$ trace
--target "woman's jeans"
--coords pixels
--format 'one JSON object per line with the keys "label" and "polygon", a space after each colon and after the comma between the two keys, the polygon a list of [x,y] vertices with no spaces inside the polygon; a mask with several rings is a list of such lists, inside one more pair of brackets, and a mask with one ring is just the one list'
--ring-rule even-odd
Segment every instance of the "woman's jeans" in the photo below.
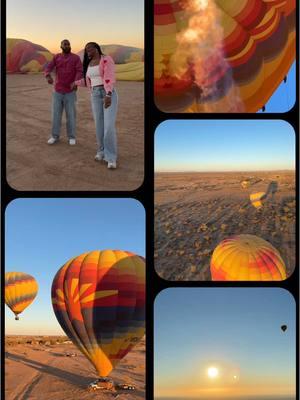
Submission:
{"label": "woman's jeans", "polygon": [[66,115],[66,121],[67,135],[69,139],[74,138],[75,140],[76,134],[76,100],[77,98],[75,90],[69,93],[62,94],[54,91],[52,101],[52,137],[58,139],[60,135],[61,124],[63,109],[65,109]]}
{"label": "woman's jeans", "polygon": [[111,104],[108,108],[104,108],[104,104],[105,92],[104,88],[100,87],[92,87],[91,98],[92,110],[96,128],[96,135],[98,146],[97,153],[103,156],[104,160],[108,162],[116,162],[117,158],[117,145],[116,130],[115,126],[118,102],[118,97],[115,88],[112,92],[111,100]]}

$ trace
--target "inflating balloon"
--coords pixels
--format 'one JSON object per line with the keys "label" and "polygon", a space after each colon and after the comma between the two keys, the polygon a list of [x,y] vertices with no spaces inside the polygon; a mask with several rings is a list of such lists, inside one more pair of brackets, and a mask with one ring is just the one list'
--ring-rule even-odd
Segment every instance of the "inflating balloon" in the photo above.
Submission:
{"label": "inflating balloon", "polygon": [[55,314],[63,330],[95,367],[100,377],[106,377],[124,356],[128,353],[144,334],[145,330],[145,263],[143,258],[129,252],[116,250],[105,250],[86,253],[67,261],[57,273],[52,284],[52,303]]}
{"label": "inflating balloon", "polygon": [[53,56],[47,49],[39,45],[26,40],[20,39],[6,39],[6,71],[9,73],[17,73],[38,72],[42,72],[45,64],[51,60]]}
{"label": "inflating balloon", "polygon": [[10,308],[15,315],[15,320],[19,320],[18,315],[21,313],[32,303],[36,296],[38,291],[38,285],[35,279],[30,275],[25,273],[19,272],[6,272],[5,275],[5,301],[6,305]]}
{"label": "inflating balloon", "polygon": [[295,58],[296,50],[296,0],[247,0],[239,1],[217,0],[154,0],[154,75],[155,103],[160,110],[168,112],[256,112],[262,108],[285,78]]}
{"label": "inflating balloon", "polygon": [[254,235],[242,234],[223,240],[215,249],[212,255],[211,264],[210,264],[212,280],[217,281],[276,281],[286,279],[286,267],[278,251],[269,243],[263,239]]}

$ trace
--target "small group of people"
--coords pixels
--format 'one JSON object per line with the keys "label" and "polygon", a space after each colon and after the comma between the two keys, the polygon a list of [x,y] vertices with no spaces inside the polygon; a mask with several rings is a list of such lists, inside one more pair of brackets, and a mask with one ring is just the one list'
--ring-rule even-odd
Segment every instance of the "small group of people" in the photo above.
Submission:
{"label": "small group of people", "polygon": [[52,129],[51,136],[48,141],[48,145],[53,145],[59,140],[60,136],[61,123],[63,110],[65,109],[67,125],[67,134],[70,145],[76,145],[76,92],[78,86],[84,86],[89,88],[91,92],[91,101],[93,117],[95,122],[97,143],[98,147],[95,157],[95,161],[106,161],[108,169],[115,169],[117,166],[117,149],[116,126],[115,128],[118,100],[118,96],[114,85],[116,81],[115,76],[115,67],[113,59],[109,56],[103,54],[99,45],[94,42],[87,43],[84,49],[83,63],[79,56],[71,52],[71,46],[69,40],[64,39],[61,43],[61,48],[62,52],[54,56],[51,62],[46,65],[44,73],[47,81],[51,86],[54,82],[51,73],[55,68],[56,74],[52,102]]}

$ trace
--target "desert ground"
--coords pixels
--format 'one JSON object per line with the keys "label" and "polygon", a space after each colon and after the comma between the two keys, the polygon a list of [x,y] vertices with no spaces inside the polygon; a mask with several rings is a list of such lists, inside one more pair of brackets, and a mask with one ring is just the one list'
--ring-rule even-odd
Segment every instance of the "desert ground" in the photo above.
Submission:
{"label": "desert ground", "polygon": [[91,110],[89,89],[83,88],[78,88],[77,105],[77,146],[70,146],[67,141],[64,116],[62,125],[61,140],[53,145],[48,145],[47,141],[50,136],[51,122],[51,100],[53,87],[47,84],[42,74],[22,75],[16,75],[7,75],[7,113],[6,117],[7,169],[6,175],[9,185],[17,190],[47,190],[51,191],[64,190],[68,191],[89,190],[93,191],[120,190],[135,190],[142,184],[144,176],[144,83],[120,81],[116,86],[119,97],[119,108],[117,118],[117,131],[119,156],[117,170],[107,170],[107,163],[97,162],[93,159],[97,151],[95,131]]}
{"label": "desert ground", "polygon": [[120,390],[116,391],[108,390],[98,390],[90,393],[87,388],[89,384],[97,379],[97,375],[93,367],[81,352],[65,337],[21,337],[7,336],[5,340],[5,400],[66,400],[112,399],[116,398],[121,399],[140,400],[145,398],[145,338],[140,342],[120,363],[110,375],[115,384],[129,383],[137,388],[133,391]]}
{"label": "desert ground", "polygon": [[[205,173],[155,173],[155,269],[162,278],[169,280],[211,280],[210,269],[210,260],[214,249],[222,240],[236,234],[251,234],[259,236],[271,243],[280,253],[286,265],[289,277],[295,268],[295,239],[296,219],[295,176],[293,171],[273,171],[271,172]],[[257,209],[251,203],[249,198],[250,194],[267,190],[272,189],[261,208]],[[241,182],[248,179],[252,182],[248,188],[242,188]]]}

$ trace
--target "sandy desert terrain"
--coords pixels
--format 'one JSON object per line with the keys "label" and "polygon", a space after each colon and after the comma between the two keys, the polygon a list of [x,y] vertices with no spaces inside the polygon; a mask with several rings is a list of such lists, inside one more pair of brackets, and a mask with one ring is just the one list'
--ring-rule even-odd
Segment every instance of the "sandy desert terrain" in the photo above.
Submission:
{"label": "sandy desert terrain", "polygon": [[[236,234],[251,234],[259,236],[271,243],[280,253],[286,265],[288,277],[292,273],[295,267],[295,234],[296,224],[295,177],[293,171],[271,171],[273,172],[207,173],[155,173],[155,269],[162,278],[169,280],[211,280],[210,271],[210,260],[214,249],[223,239]],[[251,193],[266,191],[268,187],[272,189],[261,209],[257,209],[251,203],[249,197]],[[241,188],[241,182],[250,177],[252,184],[247,188]]]}
{"label": "sandy desert terrain", "polygon": [[5,400],[67,400],[112,399],[116,398],[121,399],[140,400],[145,398],[145,338],[140,342],[120,363],[110,376],[116,384],[129,383],[137,388],[133,391],[125,391],[119,390],[115,392],[106,390],[91,392],[87,390],[88,385],[97,378],[94,368],[85,357],[67,338],[39,337],[15,337],[11,336],[5,338]]}
{"label": "sandy desert terrain", "polygon": [[117,119],[117,127],[119,158],[117,170],[107,170],[107,164],[94,161],[94,157],[96,153],[96,142],[95,129],[91,111],[89,90],[85,88],[78,88],[77,105],[77,146],[70,146],[67,141],[65,127],[65,118],[63,121],[60,142],[51,146],[47,144],[47,140],[50,136],[51,122],[51,103],[52,87],[48,85],[42,74],[22,75],[7,75],[7,115],[6,119],[7,155],[7,180],[11,187],[18,190],[65,190],[69,191],[88,190],[135,190],[142,184],[144,176],[144,82],[129,82],[121,81],[116,84],[119,97],[119,107]]}

